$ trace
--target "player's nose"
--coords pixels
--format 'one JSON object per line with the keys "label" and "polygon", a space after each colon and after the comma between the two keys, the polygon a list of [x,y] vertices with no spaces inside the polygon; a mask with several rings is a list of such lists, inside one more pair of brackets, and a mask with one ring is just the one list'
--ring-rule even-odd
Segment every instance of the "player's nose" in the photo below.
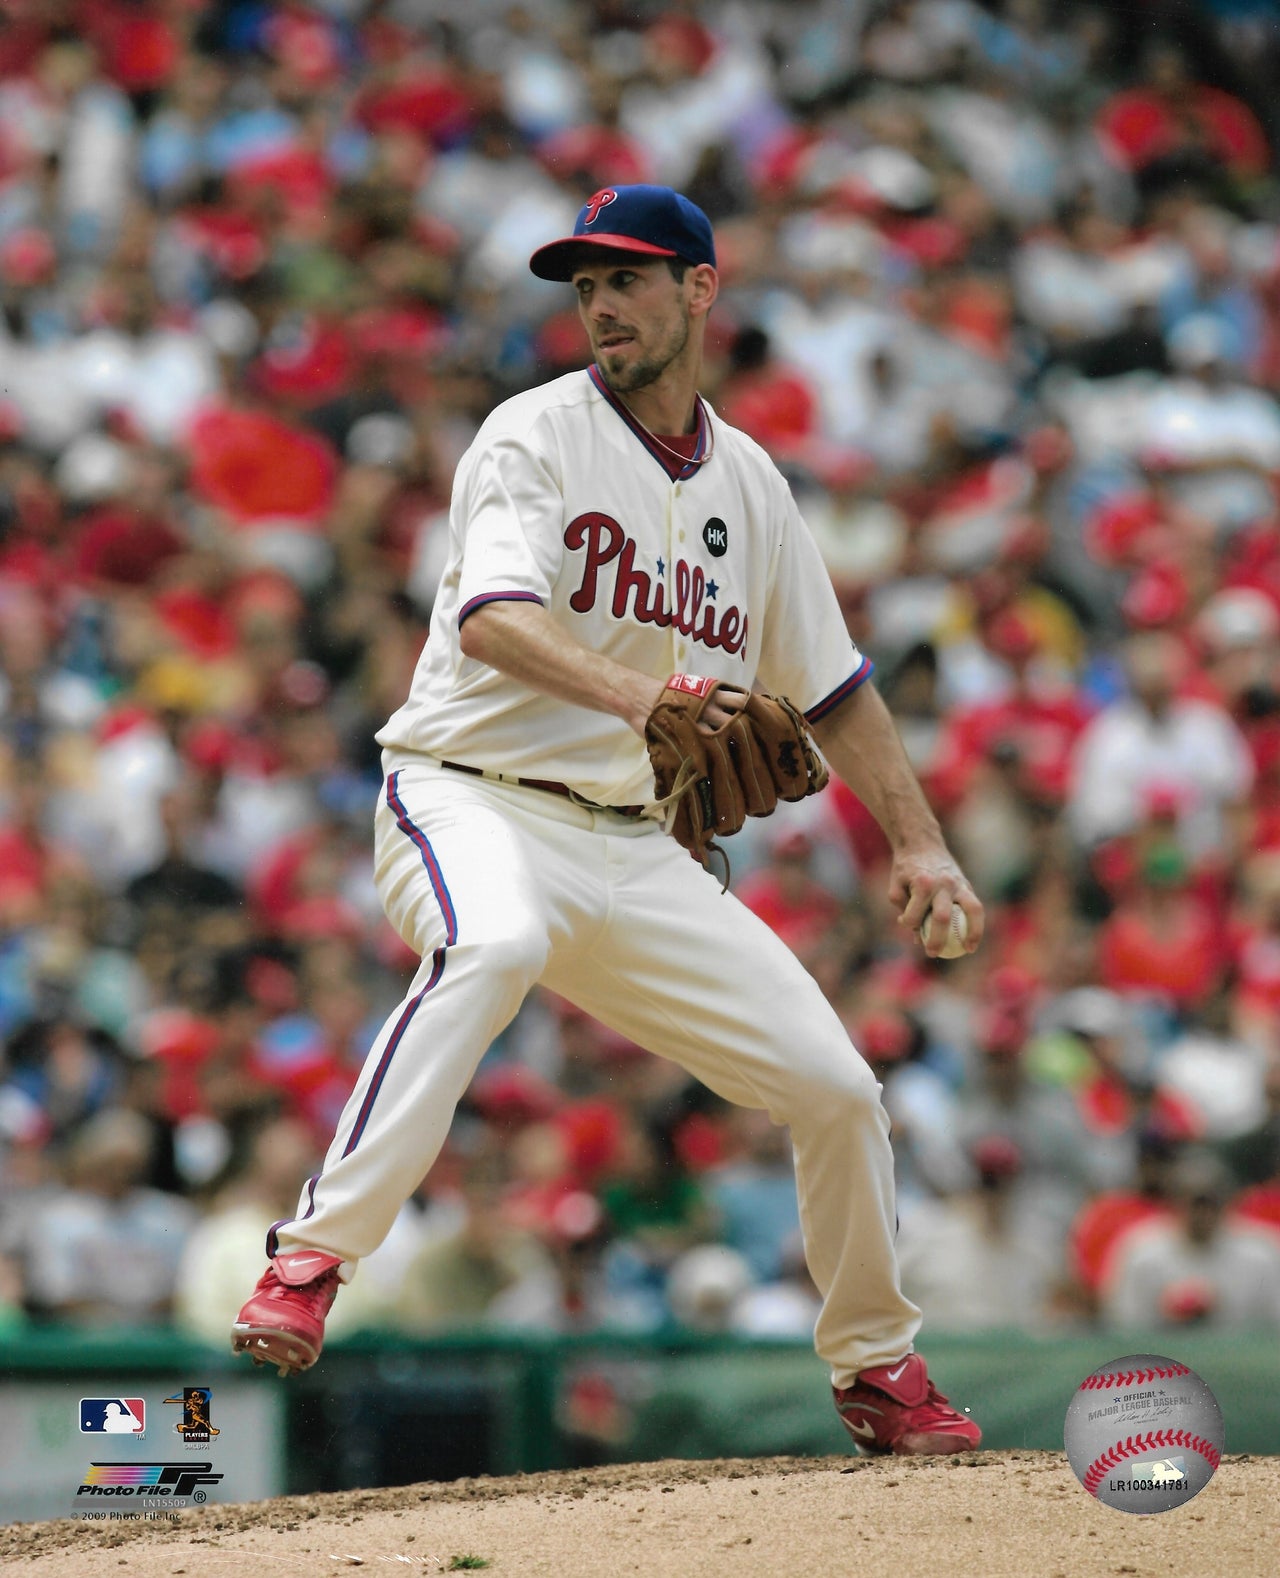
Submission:
{"label": "player's nose", "polygon": [[592,293],[586,308],[587,321],[594,323],[613,322],[617,320],[617,303],[610,296],[606,287],[597,287]]}

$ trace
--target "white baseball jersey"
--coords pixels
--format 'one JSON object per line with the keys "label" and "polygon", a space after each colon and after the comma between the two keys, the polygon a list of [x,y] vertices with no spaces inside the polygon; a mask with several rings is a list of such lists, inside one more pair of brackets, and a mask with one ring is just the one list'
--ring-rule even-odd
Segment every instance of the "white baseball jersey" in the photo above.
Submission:
{"label": "white baseball jersey", "polygon": [[785,482],[763,449],[700,402],[693,458],[685,463],[646,431],[591,367],[512,398],[491,413],[457,469],[449,524],[450,546],[428,637],[406,702],[377,735],[392,769],[422,754],[504,774],[559,780],[598,805],[625,805],[651,800],[654,784],[643,741],[621,720],[546,696],[463,654],[458,633],[467,616],[487,602],[516,599],[541,603],[580,644],[658,680],[685,671],[789,696],[816,723],[870,676],[872,664],[853,647],[824,564]]}

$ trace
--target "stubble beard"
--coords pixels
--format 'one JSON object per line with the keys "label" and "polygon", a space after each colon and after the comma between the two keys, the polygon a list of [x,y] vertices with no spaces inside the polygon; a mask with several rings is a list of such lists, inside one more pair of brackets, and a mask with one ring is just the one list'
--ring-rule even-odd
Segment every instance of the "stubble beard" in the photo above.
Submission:
{"label": "stubble beard", "polygon": [[689,316],[685,311],[664,344],[654,353],[629,364],[624,363],[614,370],[607,363],[608,351],[598,353],[597,365],[608,388],[616,394],[623,395],[634,393],[653,384],[684,351],[688,343],[690,324]]}

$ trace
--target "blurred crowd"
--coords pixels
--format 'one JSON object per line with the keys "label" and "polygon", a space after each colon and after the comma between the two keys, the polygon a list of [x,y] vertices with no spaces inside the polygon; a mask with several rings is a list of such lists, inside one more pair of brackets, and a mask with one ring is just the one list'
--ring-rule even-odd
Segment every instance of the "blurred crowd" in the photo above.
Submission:
{"label": "blurred crowd", "polygon": [[[370,881],[377,729],[402,698],[430,620],[453,466],[496,401],[586,361],[569,293],[530,276],[526,258],[606,183],[657,179],[687,191],[714,220],[722,268],[703,388],[788,474],[927,791],[988,909],[988,939],[972,959],[931,963],[888,912],[884,839],[842,785],[739,836],[733,886],[811,968],[883,1084],[898,1161],[903,1281],[933,1327],[1280,1326],[1280,223],[1278,0],[1151,0],[1130,8],[1025,0],[0,0],[0,1324],[174,1322],[217,1343],[262,1266],[265,1226],[292,1213],[375,1033],[416,965],[383,919]],[[807,1334],[818,1304],[804,1267],[787,1135],[539,992],[484,1058],[443,1155],[334,1309],[335,1333],[374,1323],[418,1333],[460,1327]]]}

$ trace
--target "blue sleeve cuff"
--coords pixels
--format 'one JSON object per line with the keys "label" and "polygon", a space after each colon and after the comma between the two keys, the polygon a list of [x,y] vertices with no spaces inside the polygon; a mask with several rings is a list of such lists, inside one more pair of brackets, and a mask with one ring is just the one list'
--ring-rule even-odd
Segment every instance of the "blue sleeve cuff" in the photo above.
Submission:
{"label": "blue sleeve cuff", "polygon": [[839,686],[806,712],[806,720],[811,724],[820,722],[867,681],[874,672],[874,665],[869,657],[863,656],[860,666]]}
{"label": "blue sleeve cuff", "polygon": [[542,606],[543,602],[541,597],[531,592],[511,590],[488,593],[476,596],[463,605],[459,612],[457,621],[459,629],[473,612],[486,604],[498,601],[518,601],[531,602]]}

